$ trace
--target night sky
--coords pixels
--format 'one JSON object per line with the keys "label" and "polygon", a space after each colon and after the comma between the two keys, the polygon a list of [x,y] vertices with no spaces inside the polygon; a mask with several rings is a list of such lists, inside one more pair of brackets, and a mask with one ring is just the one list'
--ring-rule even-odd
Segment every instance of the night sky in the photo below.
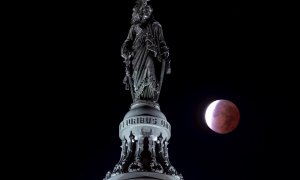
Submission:
{"label": "night sky", "polygon": [[[235,180],[256,179],[276,174],[278,154],[273,156],[274,150],[271,145],[282,142],[281,134],[284,130],[272,130],[273,122],[290,118],[286,113],[291,106],[288,95],[293,88],[286,78],[293,77],[293,72],[283,73],[285,66],[269,57],[267,35],[261,9],[251,5],[222,2],[199,2],[163,0],[164,1],[152,0],[151,4],[154,10],[155,19],[161,23],[166,41],[170,51],[172,74],[165,77],[159,102],[162,111],[166,116],[172,127],[171,137],[169,147],[170,161],[186,180]],[[47,155],[43,157],[46,180],[103,180],[107,171],[112,170],[120,158],[121,144],[118,134],[118,126],[129,109],[131,102],[130,92],[125,90],[122,81],[125,74],[123,60],[120,55],[120,48],[130,28],[131,11],[135,1],[124,0],[97,3],[70,2],[70,4],[49,4],[47,16],[42,18],[42,26],[35,31],[41,34],[41,44],[46,44],[38,49],[41,58],[39,72],[45,76],[39,77],[42,84],[36,91],[40,96],[39,102],[43,104],[39,112],[42,121],[40,129],[46,136],[41,141],[46,142],[44,148]],[[224,135],[216,134],[209,129],[204,122],[204,114],[207,104],[218,99],[226,99],[235,103],[240,111],[240,123],[234,132]]]}

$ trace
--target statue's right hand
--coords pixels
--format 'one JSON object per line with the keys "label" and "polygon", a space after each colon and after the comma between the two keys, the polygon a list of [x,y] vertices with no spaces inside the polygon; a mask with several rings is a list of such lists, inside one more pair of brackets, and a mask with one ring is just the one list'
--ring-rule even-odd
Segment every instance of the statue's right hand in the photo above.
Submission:
{"label": "statue's right hand", "polygon": [[128,60],[132,58],[133,57],[133,53],[129,53],[128,57],[127,58]]}
{"label": "statue's right hand", "polygon": [[121,54],[121,57],[125,59],[126,60],[127,59],[127,55],[123,54]]}
{"label": "statue's right hand", "polygon": [[127,52],[129,53],[125,53],[121,54],[122,57],[126,60],[127,59],[131,59],[129,58],[133,57],[133,53],[131,52]]}

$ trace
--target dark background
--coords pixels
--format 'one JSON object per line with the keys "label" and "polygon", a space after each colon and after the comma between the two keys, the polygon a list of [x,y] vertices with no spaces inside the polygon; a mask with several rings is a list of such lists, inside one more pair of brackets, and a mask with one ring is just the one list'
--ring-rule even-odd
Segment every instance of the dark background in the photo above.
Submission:
{"label": "dark background", "polygon": [[[292,106],[291,99],[295,90],[294,85],[295,71],[289,71],[291,64],[281,57],[282,53],[273,48],[276,39],[268,25],[271,21],[272,14],[268,14],[265,9],[256,4],[243,4],[228,2],[187,2],[167,0],[162,1],[151,0],[155,18],[161,23],[166,41],[170,49],[170,57],[172,61],[172,74],[165,77],[159,102],[161,109],[172,126],[172,135],[169,146],[170,159],[175,168],[188,180],[208,179],[212,180],[255,179],[279,175],[286,159],[292,160],[281,156],[280,148],[288,149],[287,140],[282,137],[287,134],[285,128],[274,128],[288,123],[294,119],[290,113]],[[32,75],[36,81],[32,94],[35,98],[36,116],[40,120],[39,124],[41,156],[43,177],[50,180],[68,179],[77,180],[98,180],[104,178],[107,171],[112,170],[120,158],[121,142],[118,136],[118,126],[129,109],[131,102],[130,91],[125,91],[122,81],[125,74],[123,60],[120,55],[120,48],[128,33],[134,0],[125,0],[95,3],[79,2],[42,4],[32,15],[35,27],[31,31],[35,38],[34,55],[39,61],[34,63],[35,71]],[[236,130],[226,135],[219,135],[208,129],[203,118],[206,106],[211,102],[218,99],[226,99],[236,103],[241,115],[240,123]]]}

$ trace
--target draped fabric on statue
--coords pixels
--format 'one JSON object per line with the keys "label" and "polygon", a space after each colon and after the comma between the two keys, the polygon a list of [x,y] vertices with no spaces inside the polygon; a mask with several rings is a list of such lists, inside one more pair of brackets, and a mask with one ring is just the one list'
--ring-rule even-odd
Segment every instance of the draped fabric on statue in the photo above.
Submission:
{"label": "draped fabric on statue", "polygon": [[131,74],[133,82],[133,86],[134,90],[135,100],[155,100],[159,90],[159,79],[157,79],[156,71],[161,68],[155,67],[155,61],[160,61],[160,44],[165,44],[163,36],[162,31],[161,25],[157,22],[149,22],[145,28],[141,28],[137,25],[132,25],[127,38],[122,46],[121,53],[127,56],[132,55],[131,63],[132,67]]}

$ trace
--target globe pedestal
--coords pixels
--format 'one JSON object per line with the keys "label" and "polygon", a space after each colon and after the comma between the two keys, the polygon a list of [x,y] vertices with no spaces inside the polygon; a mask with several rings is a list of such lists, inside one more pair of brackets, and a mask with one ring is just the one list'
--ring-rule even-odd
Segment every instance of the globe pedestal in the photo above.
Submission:
{"label": "globe pedestal", "polygon": [[183,180],[182,175],[178,173],[169,161],[168,149],[167,145],[171,135],[171,126],[164,115],[160,110],[159,105],[156,103],[143,101],[139,101],[131,105],[129,112],[125,115],[123,120],[119,126],[119,136],[122,142],[122,146],[121,157],[119,161],[114,167],[113,171],[109,171],[106,175],[105,180],[142,179]]}
{"label": "globe pedestal", "polygon": [[125,137],[128,142],[131,133],[135,135],[135,140],[139,140],[141,138],[145,136],[149,136],[152,140],[156,141],[158,136],[161,135],[166,139],[170,140],[171,134],[171,126],[167,120],[165,116],[160,110],[158,103],[153,103],[140,101],[140,102],[132,104],[129,112],[124,116],[123,121],[119,125],[119,136],[121,140]]}

